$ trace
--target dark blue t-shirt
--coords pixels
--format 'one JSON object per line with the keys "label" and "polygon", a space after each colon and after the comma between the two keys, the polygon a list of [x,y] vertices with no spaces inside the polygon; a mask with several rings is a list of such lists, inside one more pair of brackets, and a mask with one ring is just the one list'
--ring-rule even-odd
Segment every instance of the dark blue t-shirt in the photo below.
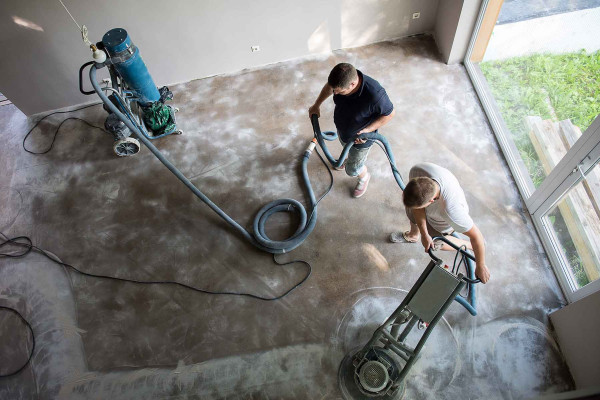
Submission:
{"label": "dark blue t-shirt", "polygon": [[[362,79],[361,85],[358,91],[350,95],[334,95],[333,100],[335,104],[334,121],[338,133],[342,141],[347,142],[350,138],[379,117],[391,114],[393,110],[393,106],[385,90],[377,81],[357,70],[357,72]],[[363,148],[370,147],[374,142],[368,141],[364,144],[355,144],[354,146],[358,148]]]}

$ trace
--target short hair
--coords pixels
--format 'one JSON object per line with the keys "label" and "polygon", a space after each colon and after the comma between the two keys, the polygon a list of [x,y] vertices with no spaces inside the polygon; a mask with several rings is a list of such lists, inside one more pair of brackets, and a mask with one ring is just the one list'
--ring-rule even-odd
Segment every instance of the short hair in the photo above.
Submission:
{"label": "short hair", "polygon": [[410,180],[406,186],[403,195],[403,202],[406,208],[424,207],[435,195],[436,191],[436,185],[434,180],[428,177],[418,177]]}
{"label": "short hair", "polygon": [[328,84],[333,88],[339,88],[344,89],[349,87],[351,83],[358,78],[358,74],[354,66],[348,63],[339,63],[332,69],[329,75],[328,80]]}

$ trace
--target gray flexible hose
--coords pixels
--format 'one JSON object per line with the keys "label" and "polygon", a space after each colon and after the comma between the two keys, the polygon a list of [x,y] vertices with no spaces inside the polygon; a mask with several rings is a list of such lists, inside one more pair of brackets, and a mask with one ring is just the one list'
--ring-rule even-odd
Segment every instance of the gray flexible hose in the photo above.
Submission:
{"label": "gray flexible hose", "polygon": [[[89,74],[90,80],[95,91],[104,103],[135,135],[168,169],[198,197],[253,245],[264,251],[275,254],[286,253],[296,248],[305,240],[315,227],[317,216],[316,200],[308,177],[307,166],[309,158],[312,152],[311,146],[302,154],[302,172],[303,182],[310,198],[310,217],[307,217],[306,209],[297,201],[293,199],[281,199],[273,201],[264,206],[257,214],[253,222],[254,236],[241,226],[216,205],[171,163],[151,142],[108,98],[103,92],[96,80],[96,70],[106,65],[97,63],[91,66]],[[269,217],[275,213],[284,211],[299,213],[300,222],[296,231],[290,238],[280,241],[276,241],[269,239],[265,232],[265,224]]]}
{"label": "gray flexible hose", "polygon": [[323,151],[323,152],[330,163],[335,169],[341,167],[347,157],[351,147],[356,139],[366,139],[380,142],[387,156],[395,179],[399,187],[404,191],[405,185],[399,172],[396,167],[393,153],[386,138],[382,135],[376,132],[365,133],[360,135],[355,135],[350,138],[344,147],[338,159],[335,159],[330,153],[324,140],[331,141],[337,139],[337,133],[328,131],[321,133],[317,115],[313,114],[311,117],[311,122],[313,127],[314,135]]}

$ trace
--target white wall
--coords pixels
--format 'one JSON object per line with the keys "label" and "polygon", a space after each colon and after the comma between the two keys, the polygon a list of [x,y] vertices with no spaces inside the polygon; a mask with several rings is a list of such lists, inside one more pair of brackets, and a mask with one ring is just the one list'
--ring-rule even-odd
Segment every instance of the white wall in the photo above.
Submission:
{"label": "white wall", "polygon": [[[63,0],[79,23],[87,25],[92,42],[99,41],[104,33],[115,26],[127,29],[138,47],[157,85],[171,84],[267,64],[341,48],[358,46],[383,40],[434,31],[438,0],[251,0],[145,0]],[[91,57],[71,19],[57,0],[1,0],[0,5],[0,47],[3,53],[0,59],[0,91],[27,115],[98,99],[81,95],[78,90],[77,74],[79,67]],[[249,50],[251,45],[260,45],[262,51],[253,53]],[[34,23],[33,28],[17,24],[14,20]],[[412,20],[412,12],[421,12],[421,18]]]}
{"label": "white wall", "polygon": [[442,0],[439,5],[436,16],[435,29],[434,35],[443,60],[448,64],[452,64],[462,62],[465,56],[480,9],[482,0]]}
{"label": "white wall", "polygon": [[555,329],[562,352],[573,376],[577,388],[598,387],[600,383],[600,319],[599,315],[600,305],[600,290],[561,309],[550,314],[550,318]]}

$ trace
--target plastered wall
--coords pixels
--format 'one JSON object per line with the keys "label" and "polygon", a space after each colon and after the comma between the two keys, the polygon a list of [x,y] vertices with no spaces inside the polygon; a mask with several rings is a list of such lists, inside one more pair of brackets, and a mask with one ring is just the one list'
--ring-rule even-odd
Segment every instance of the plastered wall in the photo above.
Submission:
{"label": "plastered wall", "polygon": [[437,12],[435,24],[434,34],[438,48],[442,56],[443,61],[449,64],[453,64],[462,62],[465,56],[478,15],[482,4],[482,0],[441,0]]}
{"label": "plastered wall", "polygon": [[550,318],[556,331],[559,344],[568,364],[578,389],[600,386],[600,345],[600,319],[597,312],[600,308],[600,292],[596,292],[588,296],[550,314]]}
{"label": "plastered wall", "polygon": [[[171,1],[147,0],[143,2],[131,0],[63,0],[79,23],[87,25],[92,42],[99,41],[104,33],[115,26],[127,29],[138,47],[157,85],[172,84],[319,53],[432,31],[435,25],[438,0],[256,0],[251,2],[240,0],[177,0]],[[90,53],[81,40],[78,30],[58,0],[3,0],[0,4],[0,91],[27,115],[97,100],[94,96],[87,97],[79,94],[77,74],[79,66],[90,59]],[[260,46],[260,52],[250,52],[252,45]],[[420,12],[420,19],[412,19],[413,12]]]}

